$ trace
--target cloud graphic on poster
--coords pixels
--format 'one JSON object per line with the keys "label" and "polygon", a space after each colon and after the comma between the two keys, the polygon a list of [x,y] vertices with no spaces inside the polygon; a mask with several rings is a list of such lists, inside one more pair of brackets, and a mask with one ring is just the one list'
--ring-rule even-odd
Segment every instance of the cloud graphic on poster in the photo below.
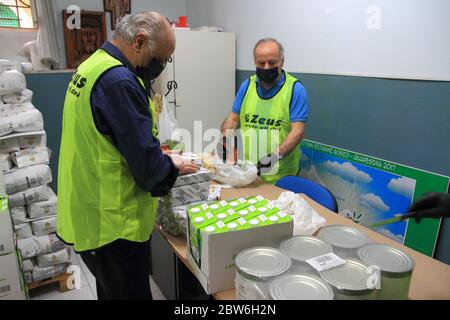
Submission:
{"label": "cloud graphic on poster", "polygon": [[309,162],[310,160],[310,159],[306,154],[302,153],[301,156],[301,162]]}
{"label": "cloud graphic on poster", "polygon": [[359,202],[365,207],[369,209],[374,209],[378,211],[383,211],[381,212],[389,211],[390,208],[384,202],[380,197],[372,193],[368,194],[364,194],[359,197]]}
{"label": "cloud graphic on poster", "polygon": [[404,241],[404,236],[399,234],[396,235],[391,232],[390,230],[383,228],[379,229],[376,229],[377,232],[389,238],[398,242],[403,243]]}
{"label": "cloud graphic on poster", "polygon": [[354,182],[361,183],[369,183],[373,180],[370,175],[364,172],[357,169],[354,165],[349,162],[345,162],[341,164],[337,162],[328,160],[323,164],[326,169],[333,173],[338,175],[347,180],[351,182],[356,181]]}
{"label": "cloud graphic on poster", "polygon": [[410,198],[413,196],[415,188],[415,180],[409,178],[403,177],[396,179],[392,179],[387,186],[390,191],[400,194],[408,198]]}

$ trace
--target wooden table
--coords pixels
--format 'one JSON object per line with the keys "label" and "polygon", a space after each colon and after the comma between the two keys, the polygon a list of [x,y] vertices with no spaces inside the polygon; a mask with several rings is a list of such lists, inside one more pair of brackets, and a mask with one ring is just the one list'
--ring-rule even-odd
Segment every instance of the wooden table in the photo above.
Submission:
{"label": "wooden table", "polygon": [[[376,242],[386,244],[402,250],[410,254],[414,258],[416,265],[411,279],[410,298],[416,300],[431,299],[450,299],[450,266],[439,261],[424,255],[399,243],[339,215],[325,208],[309,198],[306,195],[300,194],[317,212],[327,220],[327,225],[339,224],[352,226],[365,232]],[[222,189],[221,199],[225,199],[261,195],[270,200],[274,200],[278,198],[279,194],[285,190],[259,181],[254,184],[245,188],[227,189]],[[155,229],[163,235],[163,236],[183,263],[192,271],[192,267],[187,259],[187,252],[186,239],[181,237],[174,237],[169,235],[158,228]],[[218,300],[232,300],[236,299],[234,289],[213,294],[213,297]]]}

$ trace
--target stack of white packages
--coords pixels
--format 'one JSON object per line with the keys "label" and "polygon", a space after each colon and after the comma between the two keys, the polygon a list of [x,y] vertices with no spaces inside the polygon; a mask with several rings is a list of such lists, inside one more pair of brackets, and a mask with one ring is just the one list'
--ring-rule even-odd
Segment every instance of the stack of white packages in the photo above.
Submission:
{"label": "stack of white packages", "polygon": [[52,180],[52,174],[49,166],[50,156],[49,150],[46,146],[46,135],[44,130],[42,113],[32,105],[32,91],[26,89],[25,77],[17,69],[0,72],[0,168],[3,172],[5,189],[8,196],[9,204],[17,239],[18,247],[21,252],[25,278],[27,282],[38,281],[64,273],[70,262],[70,252],[67,246],[56,237],[56,220],[57,196],[48,185]]}
{"label": "stack of white packages", "polygon": [[160,198],[157,219],[159,226],[168,233],[175,236],[181,236],[186,234],[187,226],[187,208],[192,205],[203,202],[208,200],[210,191],[210,185],[213,173],[205,168],[201,168],[201,170],[196,173],[178,177],[168,196]]}

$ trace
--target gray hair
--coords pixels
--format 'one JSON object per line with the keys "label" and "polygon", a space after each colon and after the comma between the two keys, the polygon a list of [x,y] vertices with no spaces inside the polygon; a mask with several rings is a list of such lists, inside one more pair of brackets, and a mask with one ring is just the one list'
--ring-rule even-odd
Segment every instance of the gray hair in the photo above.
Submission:
{"label": "gray hair", "polygon": [[119,20],[114,34],[112,39],[120,39],[125,41],[131,43],[135,37],[139,33],[143,33],[148,37],[150,49],[154,50],[157,42],[163,35],[162,19],[160,15],[154,12],[139,12],[124,16]]}
{"label": "gray hair", "polygon": [[264,38],[260,40],[256,43],[256,44],[253,51],[254,58],[256,58],[256,49],[261,45],[268,42],[272,42],[276,44],[277,45],[282,59],[284,59],[285,53],[283,45],[277,40],[273,38]]}

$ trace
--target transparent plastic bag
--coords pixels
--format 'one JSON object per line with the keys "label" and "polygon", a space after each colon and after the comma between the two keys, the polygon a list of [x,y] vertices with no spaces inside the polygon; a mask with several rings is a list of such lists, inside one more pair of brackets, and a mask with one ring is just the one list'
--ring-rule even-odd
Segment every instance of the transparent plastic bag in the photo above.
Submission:
{"label": "transparent plastic bag", "polygon": [[213,179],[220,182],[231,186],[232,187],[243,187],[252,184],[257,178],[257,167],[253,164],[249,162],[239,162],[235,165],[226,164],[220,163],[216,163],[213,165],[215,173]]}
{"label": "transparent plastic bag", "polygon": [[162,109],[159,120],[158,127],[159,135],[159,139],[162,143],[172,139],[171,138],[173,133],[179,128],[177,121],[173,112],[166,98],[164,96],[162,99]]}
{"label": "transparent plastic bag", "polygon": [[282,192],[277,200],[273,204],[281,210],[288,214],[292,216],[294,221],[294,235],[313,235],[320,227],[324,226],[326,222],[325,218],[321,216],[302,198],[298,194],[291,192]]}

